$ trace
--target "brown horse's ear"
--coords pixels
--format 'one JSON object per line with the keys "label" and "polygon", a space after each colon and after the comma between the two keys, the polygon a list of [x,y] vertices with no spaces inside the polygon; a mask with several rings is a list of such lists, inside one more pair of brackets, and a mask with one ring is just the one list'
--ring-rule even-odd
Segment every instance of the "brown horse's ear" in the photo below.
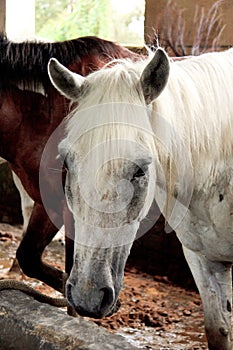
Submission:
{"label": "brown horse's ear", "polygon": [[54,58],[51,58],[48,64],[48,73],[51,81],[55,88],[62,94],[66,97],[72,100],[76,100],[80,97],[81,89],[81,85],[84,83],[85,79],[84,77],[78,74],[72,72],[65,67]]}
{"label": "brown horse's ear", "polygon": [[140,80],[143,91],[144,97],[147,104],[151,103],[154,99],[158,97],[166,85],[168,79],[170,67],[169,60],[167,55],[163,49],[157,49],[152,59],[149,63],[145,68],[141,76]]}

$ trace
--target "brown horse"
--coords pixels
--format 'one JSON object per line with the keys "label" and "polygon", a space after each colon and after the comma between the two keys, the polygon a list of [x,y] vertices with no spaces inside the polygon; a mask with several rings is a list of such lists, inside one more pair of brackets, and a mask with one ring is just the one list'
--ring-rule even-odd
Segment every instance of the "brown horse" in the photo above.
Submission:
{"label": "brown horse", "polygon": [[[63,192],[57,184],[61,175],[55,171],[59,168],[57,156],[57,144],[63,136],[63,127],[60,127],[58,138],[50,146],[48,156],[44,165],[46,171],[41,173],[43,188],[46,193],[47,203],[47,212],[42,203],[39,185],[39,172],[40,162],[43,150],[50,136],[61,123],[69,110],[69,102],[54,89],[49,80],[47,72],[47,65],[50,58],[55,57],[69,69],[84,76],[93,71],[98,69],[114,58],[124,58],[129,57],[136,60],[139,56],[125,48],[112,42],[93,37],[85,37],[64,42],[46,43],[29,42],[17,43],[10,42],[5,35],[0,35],[0,156],[6,159],[10,164],[12,169],[20,179],[27,192],[35,203],[26,233],[17,251],[17,257],[21,268],[26,275],[39,279],[62,293],[65,276],[63,272],[45,264],[42,260],[42,254],[45,248],[53,238],[60,227],[65,223],[66,231],[72,229],[72,218],[66,206]],[[72,239],[66,238],[66,270],[68,274],[73,264]],[[56,221],[56,226],[52,223],[49,217]],[[55,198],[50,204],[50,197]]]}

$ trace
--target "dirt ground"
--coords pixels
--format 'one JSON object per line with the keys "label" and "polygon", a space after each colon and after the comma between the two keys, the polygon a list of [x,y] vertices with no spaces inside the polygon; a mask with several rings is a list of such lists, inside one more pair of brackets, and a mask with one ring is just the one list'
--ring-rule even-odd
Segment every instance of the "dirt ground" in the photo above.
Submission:
{"label": "dirt ground", "polygon": [[[139,348],[143,349],[162,350],[170,349],[175,350],[192,350],[207,349],[203,325],[203,313],[199,295],[193,290],[184,288],[174,283],[168,276],[160,274],[148,274],[131,265],[126,266],[124,285],[120,296],[121,302],[121,307],[119,311],[111,317],[96,321],[97,324],[106,327],[109,331],[123,335],[130,342]],[[19,280],[23,280],[37,289],[50,295],[57,296],[56,292],[42,283],[28,278],[20,273],[9,273],[9,269],[15,256],[15,252],[22,234],[22,227],[15,227],[5,224],[0,224],[0,278],[15,278]],[[49,263],[59,268],[64,268],[64,245],[62,239],[58,240],[54,240],[46,250],[44,258]]]}

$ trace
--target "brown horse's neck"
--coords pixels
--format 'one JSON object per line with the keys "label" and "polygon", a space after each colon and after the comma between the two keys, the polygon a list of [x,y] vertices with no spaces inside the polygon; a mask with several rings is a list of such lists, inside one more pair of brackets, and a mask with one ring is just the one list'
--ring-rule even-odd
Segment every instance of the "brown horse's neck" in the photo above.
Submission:
{"label": "brown horse's neck", "polygon": [[39,93],[28,91],[23,91],[15,87],[8,91],[3,91],[0,97],[0,121],[1,125],[0,132],[0,155],[12,163],[17,163],[18,157],[21,161],[22,156],[21,155],[28,147],[28,152],[34,153],[36,143],[40,144],[40,148],[45,144],[48,138],[55,128],[60,124],[64,117],[68,112],[68,102],[59,94],[54,91],[52,91],[50,96],[45,96]]}

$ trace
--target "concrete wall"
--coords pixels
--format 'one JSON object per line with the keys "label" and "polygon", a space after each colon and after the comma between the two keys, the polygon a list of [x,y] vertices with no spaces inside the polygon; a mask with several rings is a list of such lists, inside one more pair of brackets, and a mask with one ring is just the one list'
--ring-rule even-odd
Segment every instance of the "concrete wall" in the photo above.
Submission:
{"label": "concrete wall", "polygon": [[68,316],[65,312],[47,304],[42,304],[21,292],[13,290],[4,290],[0,292],[0,350],[34,350],[38,349],[49,350],[117,350],[136,350],[137,348],[131,345],[121,336],[108,333],[104,328],[98,326],[92,322],[80,317],[75,318]]}

